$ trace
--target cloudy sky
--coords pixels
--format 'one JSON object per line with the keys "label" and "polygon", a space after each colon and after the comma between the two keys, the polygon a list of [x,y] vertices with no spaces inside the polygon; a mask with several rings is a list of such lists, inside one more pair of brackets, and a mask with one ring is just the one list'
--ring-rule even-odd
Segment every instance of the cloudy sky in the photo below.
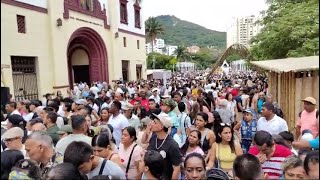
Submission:
{"label": "cloudy sky", "polygon": [[209,29],[220,31],[226,31],[232,22],[233,18],[238,17],[252,15],[258,15],[260,11],[267,9],[267,5],[265,3],[266,0],[143,0],[144,13],[143,15],[146,20],[149,16],[168,15],[174,15],[180,19],[189,21],[200,25],[205,27]]}

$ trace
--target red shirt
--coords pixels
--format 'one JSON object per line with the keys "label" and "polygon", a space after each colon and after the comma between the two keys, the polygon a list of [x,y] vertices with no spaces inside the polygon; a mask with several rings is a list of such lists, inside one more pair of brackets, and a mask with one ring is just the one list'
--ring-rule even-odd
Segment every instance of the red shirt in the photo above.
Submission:
{"label": "red shirt", "polygon": [[[269,175],[269,179],[278,179],[282,176],[283,172],[281,168],[281,165],[285,158],[292,155],[292,154],[291,150],[281,145],[277,145],[276,143],[275,147],[275,151],[273,155],[270,159],[265,161],[262,165],[262,167],[263,171]],[[254,146],[249,151],[250,154],[254,155],[258,155],[259,153],[258,147]]]}
{"label": "red shirt", "polygon": [[131,104],[134,105],[135,101],[138,100],[141,102],[141,106],[145,108],[147,112],[149,110],[148,101],[149,101],[146,97],[144,100],[140,97],[137,98],[130,101]]}
{"label": "red shirt", "polygon": [[237,96],[238,94],[238,90],[234,88],[233,88],[230,93],[231,93],[233,97]]}

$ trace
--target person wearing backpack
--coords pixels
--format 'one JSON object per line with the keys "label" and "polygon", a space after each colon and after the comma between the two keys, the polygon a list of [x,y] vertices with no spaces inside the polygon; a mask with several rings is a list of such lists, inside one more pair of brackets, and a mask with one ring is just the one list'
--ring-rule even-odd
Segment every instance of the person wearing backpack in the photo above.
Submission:
{"label": "person wearing backpack", "polygon": [[189,117],[187,113],[185,113],[186,106],[184,102],[180,102],[178,105],[178,110],[179,108],[180,113],[178,116],[179,128],[177,129],[177,133],[175,134],[173,138],[178,144],[180,148],[183,146],[186,141],[187,137],[187,136],[190,132],[190,127],[192,126],[190,117]]}
{"label": "person wearing backpack", "polygon": [[304,109],[300,114],[299,112],[299,117],[296,126],[296,139],[300,139],[299,138],[302,132],[303,131],[307,129],[311,130],[312,133],[314,137],[318,136],[319,128],[317,125],[317,119],[319,115],[319,113],[317,109],[316,108],[316,102],[315,98],[311,97],[306,97],[306,98],[302,100],[304,104]]}

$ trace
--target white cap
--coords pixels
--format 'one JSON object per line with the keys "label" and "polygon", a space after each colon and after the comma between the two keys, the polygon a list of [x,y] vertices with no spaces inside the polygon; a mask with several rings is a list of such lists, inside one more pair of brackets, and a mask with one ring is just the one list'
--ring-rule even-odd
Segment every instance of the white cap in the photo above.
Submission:
{"label": "white cap", "polygon": [[157,115],[153,113],[154,117],[155,115],[157,119],[159,119],[162,124],[167,128],[172,127],[173,125],[171,117],[167,114],[162,112],[163,113],[161,113],[158,115]]}

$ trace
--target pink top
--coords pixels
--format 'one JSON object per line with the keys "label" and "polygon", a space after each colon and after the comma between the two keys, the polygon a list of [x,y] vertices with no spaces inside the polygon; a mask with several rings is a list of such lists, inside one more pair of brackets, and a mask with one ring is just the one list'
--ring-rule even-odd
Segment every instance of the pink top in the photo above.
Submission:
{"label": "pink top", "polygon": [[319,128],[318,130],[317,121],[316,113],[317,109],[316,109],[312,112],[310,112],[310,113],[304,110],[301,113],[301,118],[299,118],[296,125],[301,127],[301,134],[302,132],[302,131],[307,129],[311,130],[314,137],[316,137],[318,134]]}
{"label": "pink top", "polygon": [[192,153],[197,153],[203,156],[204,154],[203,150],[198,146],[197,146],[195,150],[194,148],[194,150],[190,152],[186,152],[186,156],[187,156]]}
{"label": "pink top", "polygon": [[[141,154],[143,150],[139,145],[137,145],[134,150],[131,160],[128,172],[128,179],[137,179],[138,171],[138,167],[136,166],[136,162],[140,161],[142,159]],[[132,149],[136,143],[133,143],[129,148],[125,150],[123,145],[124,144],[120,143],[118,153],[121,159],[121,166],[120,166],[123,172],[126,173],[126,168],[128,163],[129,157],[131,153]]]}

